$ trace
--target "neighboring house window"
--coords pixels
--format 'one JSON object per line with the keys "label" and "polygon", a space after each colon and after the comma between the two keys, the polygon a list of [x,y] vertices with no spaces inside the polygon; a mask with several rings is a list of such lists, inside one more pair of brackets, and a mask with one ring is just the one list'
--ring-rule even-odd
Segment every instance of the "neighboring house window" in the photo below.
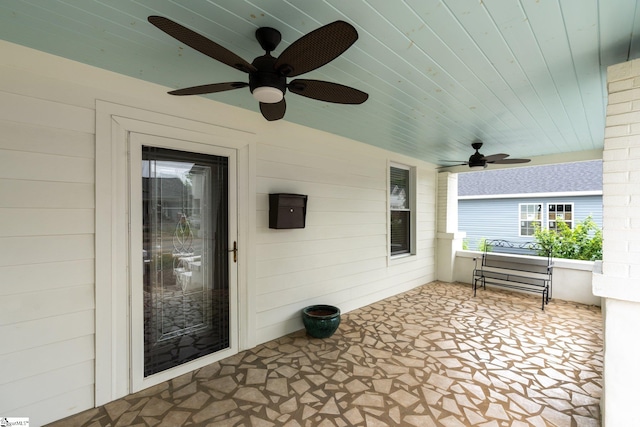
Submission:
{"label": "neighboring house window", "polygon": [[557,222],[560,221],[564,222],[569,228],[573,228],[573,203],[567,203],[563,204],[548,204],[548,229],[557,231]]}
{"label": "neighboring house window", "polygon": [[411,168],[399,165],[394,165],[390,167],[390,194],[389,198],[390,208],[390,251],[391,255],[409,254],[412,253],[412,235],[413,231],[412,223],[414,219],[412,216],[413,193]]}
{"label": "neighboring house window", "polygon": [[520,204],[519,208],[520,228],[519,232],[521,236],[533,236],[535,231],[536,227],[541,227],[542,223],[542,204]]}

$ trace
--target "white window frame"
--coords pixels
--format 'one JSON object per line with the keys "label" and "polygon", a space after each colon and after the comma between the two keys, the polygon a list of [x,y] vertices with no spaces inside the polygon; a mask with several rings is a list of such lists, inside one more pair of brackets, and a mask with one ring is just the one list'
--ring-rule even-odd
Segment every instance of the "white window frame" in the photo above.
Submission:
{"label": "white window frame", "polygon": [[[571,211],[572,217],[570,221],[563,219],[564,223],[570,223],[570,227],[573,231],[575,224],[575,204],[572,202],[555,202],[546,204],[546,209],[547,229],[551,229],[550,222],[557,222],[557,216],[554,220],[550,219],[550,209],[551,205],[557,206],[562,204],[563,206],[570,205],[571,207]],[[557,230],[557,226],[552,229]],[[556,216],[557,214],[557,208],[556,210]]]}
{"label": "white window frame", "polygon": [[[389,161],[387,167],[386,191],[387,195],[387,245],[388,257],[390,261],[403,259],[417,255],[417,246],[416,242],[417,238],[417,190],[416,167],[410,165]],[[396,254],[391,254],[391,198],[390,191],[391,167],[409,171],[409,210],[410,214],[409,237],[409,251],[404,253]]]}
{"label": "white window frame", "polygon": [[[544,217],[544,203],[532,203],[519,203],[518,206],[517,217],[518,215],[518,237],[533,237],[533,234],[529,235],[523,234],[521,233],[522,227],[521,223],[522,221],[521,214],[522,210],[522,206],[540,206],[540,215],[539,222],[541,228],[545,226]],[[532,221],[536,221],[535,219]]]}

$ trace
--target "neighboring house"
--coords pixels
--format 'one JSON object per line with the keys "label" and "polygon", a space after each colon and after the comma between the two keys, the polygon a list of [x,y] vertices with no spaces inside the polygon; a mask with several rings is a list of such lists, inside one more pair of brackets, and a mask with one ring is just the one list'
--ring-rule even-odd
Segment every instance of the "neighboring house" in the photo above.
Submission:
{"label": "neighboring house", "polygon": [[143,177],[143,198],[145,205],[142,211],[148,212],[146,205],[150,199],[148,192],[151,187],[162,193],[162,206],[158,208],[158,213],[163,215],[167,219],[173,219],[177,222],[183,213],[191,216],[192,195],[189,187],[178,178],[166,177]]}
{"label": "neighboring house", "polygon": [[563,221],[572,228],[590,215],[598,226],[602,228],[602,160],[495,170],[458,174],[458,229],[465,232],[469,250],[477,250],[481,239],[502,239],[517,242],[533,241],[536,226],[555,230],[559,221]]}

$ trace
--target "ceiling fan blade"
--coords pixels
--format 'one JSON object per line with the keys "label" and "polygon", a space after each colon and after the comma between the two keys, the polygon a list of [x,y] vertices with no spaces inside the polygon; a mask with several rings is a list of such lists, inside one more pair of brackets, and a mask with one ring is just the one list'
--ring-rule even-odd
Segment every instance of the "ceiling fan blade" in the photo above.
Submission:
{"label": "ceiling fan blade", "polygon": [[260,103],[260,110],[265,119],[269,121],[273,121],[278,120],[283,118],[286,110],[286,103],[284,98],[280,102],[276,103]]}
{"label": "ceiling fan blade", "polygon": [[290,82],[288,86],[289,91],[302,96],[318,100],[342,104],[361,104],[368,99],[368,94],[357,89],[339,84],[324,81],[303,79],[297,79]]}
{"label": "ceiling fan blade", "polygon": [[237,89],[249,86],[248,83],[242,82],[227,82],[225,83],[209,84],[197,86],[174,90],[167,93],[174,95],[181,96],[188,95],[196,95],[214,93]]}
{"label": "ceiling fan blade", "polygon": [[358,36],[357,32],[353,26],[343,21],[336,21],[317,29],[303,36],[294,42],[285,49],[278,58],[274,66],[278,70],[285,76],[292,77],[311,71],[328,63],[337,57],[345,51],[357,40]]}
{"label": "ceiling fan blade", "polygon": [[196,50],[212,58],[232,67],[244,72],[253,72],[257,71],[255,67],[237,55],[227,49],[207,38],[167,18],[159,16],[149,16],[147,21],[174,38]]}
{"label": "ceiling fan blade", "polygon": [[455,167],[460,166],[466,166],[469,164],[467,163],[459,163],[457,164],[441,166],[435,169],[442,169]]}
{"label": "ceiling fan blade", "polygon": [[504,159],[509,156],[508,154],[504,154],[500,153],[502,154],[496,154],[484,157],[485,161],[489,163],[493,163],[500,160]]}
{"label": "ceiling fan blade", "polygon": [[524,159],[508,158],[510,159],[506,159],[498,160],[490,163],[499,164],[509,164],[526,163],[531,161],[531,159]]}

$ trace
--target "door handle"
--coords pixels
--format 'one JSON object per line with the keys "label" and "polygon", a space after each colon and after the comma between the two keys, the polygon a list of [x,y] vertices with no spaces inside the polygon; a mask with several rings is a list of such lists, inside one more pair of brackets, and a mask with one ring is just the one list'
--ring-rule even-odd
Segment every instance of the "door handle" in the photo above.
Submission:
{"label": "door handle", "polygon": [[228,252],[233,252],[233,259],[234,263],[237,263],[237,243],[235,240],[233,243],[233,249],[228,250]]}

